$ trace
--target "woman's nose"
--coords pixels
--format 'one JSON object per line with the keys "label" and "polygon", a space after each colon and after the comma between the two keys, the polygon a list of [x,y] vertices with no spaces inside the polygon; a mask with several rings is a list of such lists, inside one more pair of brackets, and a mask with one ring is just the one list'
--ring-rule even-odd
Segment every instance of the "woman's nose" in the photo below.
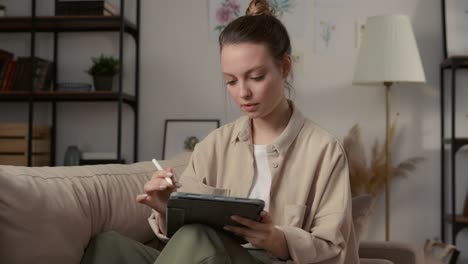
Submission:
{"label": "woman's nose", "polygon": [[250,89],[245,82],[242,82],[240,85],[239,97],[240,96],[242,98],[249,98],[252,94]]}

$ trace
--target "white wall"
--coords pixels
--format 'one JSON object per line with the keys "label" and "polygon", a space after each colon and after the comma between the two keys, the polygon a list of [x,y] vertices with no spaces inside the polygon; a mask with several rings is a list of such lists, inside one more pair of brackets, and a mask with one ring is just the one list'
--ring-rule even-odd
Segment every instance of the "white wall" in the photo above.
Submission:
{"label": "white wall", "polygon": [[[351,86],[357,50],[354,45],[354,20],[377,14],[403,13],[411,17],[427,78],[427,85],[400,85],[394,87],[392,101],[393,114],[400,113],[399,122],[400,132],[394,148],[393,158],[396,163],[409,157],[422,156],[427,160],[409,178],[395,181],[392,186],[391,201],[391,239],[422,244],[426,238],[432,238],[440,235],[440,179],[439,75],[438,66],[442,56],[442,36],[440,0],[354,0],[351,7],[339,9],[315,9],[312,0],[306,0],[305,37],[292,39],[293,49],[303,53],[303,71],[295,71],[295,100],[304,113],[340,138],[344,136],[354,123],[359,123],[362,129],[364,142],[369,149],[375,139],[384,140],[385,128],[385,96],[383,87]],[[227,98],[221,78],[217,43],[209,39],[207,0],[158,0],[154,1],[142,1],[140,135],[140,160],[147,160],[153,157],[161,157],[164,120],[170,118],[219,118],[223,124],[240,116],[236,106]],[[57,161],[61,162],[66,145],[74,143],[84,148],[96,151],[111,151],[115,149],[115,106],[89,104],[61,104],[60,109],[60,126]],[[95,56],[103,47],[111,53],[117,54],[115,34],[65,34],[62,42],[60,75],[78,81],[89,77],[81,73],[88,66],[89,56]],[[334,53],[318,54],[314,52],[314,17],[316,13],[327,14],[341,21],[344,26],[343,42]],[[382,240],[384,236],[384,206],[382,198],[367,234],[368,239]],[[4,35],[0,36],[0,47],[11,47],[13,52],[28,54],[24,36]],[[457,132],[461,136],[468,136],[467,108],[463,104],[468,96],[465,91],[458,94],[459,128]],[[460,164],[458,181],[458,212],[460,212],[467,189],[466,165]],[[466,229],[458,238],[459,247],[463,250],[460,263],[468,261],[468,233]],[[23,107],[11,104],[1,104],[0,113],[14,110],[21,119],[26,112]],[[131,112],[127,109],[125,116],[125,139],[133,137],[131,131],[132,119]],[[124,151],[127,158],[131,157],[132,140],[124,140]],[[43,105],[41,119],[48,121],[47,106]],[[14,1],[5,1],[16,7],[18,13],[24,8]],[[468,157],[465,151],[456,158],[460,163]],[[8,115],[0,114],[0,121],[15,119]],[[460,89],[468,79],[466,73],[459,82]],[[129,38],[126,42],[131,48],[132,42]],[[52,54],[50,50],[44,52],[48,57]],[[77,47],[73,51],[64,46]],[[126,81],[131,74],[127,70]],[[126,60],[132,62],[130,54]]]}

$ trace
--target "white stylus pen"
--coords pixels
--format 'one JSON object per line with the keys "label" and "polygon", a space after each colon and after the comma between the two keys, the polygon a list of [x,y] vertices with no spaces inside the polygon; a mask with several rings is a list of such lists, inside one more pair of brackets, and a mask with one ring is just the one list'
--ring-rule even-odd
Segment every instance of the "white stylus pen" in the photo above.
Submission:
{"label": "white stylus pen", "polygon": [[[159,164],[157,160],[153,158],[152,161],[155,166],[158,170],[164,170],[160,164]],[[166,182],[172,185],[173,185],[173,184],[172,180],[168,177],[165,177]],[[169,174],[171,174],[170,172]]]}

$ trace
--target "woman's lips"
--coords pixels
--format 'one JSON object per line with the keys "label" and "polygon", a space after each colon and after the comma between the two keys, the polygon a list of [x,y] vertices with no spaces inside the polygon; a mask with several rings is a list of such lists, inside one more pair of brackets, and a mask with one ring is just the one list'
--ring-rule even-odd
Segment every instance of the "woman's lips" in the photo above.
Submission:
{"label": "woman's lips", "polygon": [[252,112],[256,110],[258,105],[259,104],[245,104],[241,105],[241,108],[247,112]]}

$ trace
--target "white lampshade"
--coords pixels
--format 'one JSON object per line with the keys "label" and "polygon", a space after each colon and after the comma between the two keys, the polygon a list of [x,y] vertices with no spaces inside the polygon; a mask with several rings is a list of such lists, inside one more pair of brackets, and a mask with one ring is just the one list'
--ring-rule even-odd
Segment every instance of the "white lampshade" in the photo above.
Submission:
{"label": "white lampshade", "polygon": [[425,76],[416,42],[409,18],[403,15],[385,15],[383,16],[376,16],[368,18],[366,25],[362,43],[357,61],[353,83],[358,84],[365,84],[389,82],[425,82]]}

